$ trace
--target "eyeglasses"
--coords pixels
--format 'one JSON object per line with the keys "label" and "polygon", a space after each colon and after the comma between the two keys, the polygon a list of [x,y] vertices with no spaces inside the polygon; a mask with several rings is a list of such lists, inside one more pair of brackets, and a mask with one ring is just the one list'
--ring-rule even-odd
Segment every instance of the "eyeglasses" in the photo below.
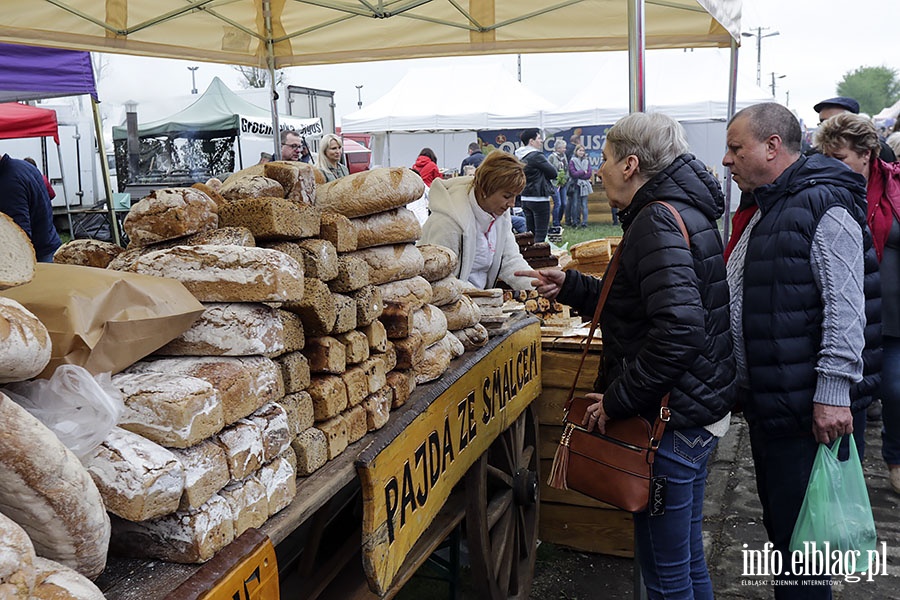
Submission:
{"label": "eyeglasses", "polygon": [[304,146],[301,144],[282,144],[282,146],[286,146],[291,148],[295,150],[302,148]]}

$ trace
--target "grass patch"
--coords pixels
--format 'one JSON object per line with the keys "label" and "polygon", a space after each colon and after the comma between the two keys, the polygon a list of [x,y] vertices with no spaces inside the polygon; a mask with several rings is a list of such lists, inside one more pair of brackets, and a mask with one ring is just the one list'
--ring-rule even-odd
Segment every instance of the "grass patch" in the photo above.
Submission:
{"label": "grass patch", "polygon": [[567,228],[563,226],[562,245],[568,244],[568,247],[581,242],[607,237],[622,236],[622,226],[609,224],[595,224],[583,229]]}

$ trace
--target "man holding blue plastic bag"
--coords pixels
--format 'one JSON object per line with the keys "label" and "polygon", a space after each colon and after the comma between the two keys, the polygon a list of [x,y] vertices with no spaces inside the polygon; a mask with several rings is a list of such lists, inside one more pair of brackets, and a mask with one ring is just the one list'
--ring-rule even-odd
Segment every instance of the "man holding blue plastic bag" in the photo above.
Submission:
{"label": "man holding blue plastic bag", "polygon": [[[741,391],[738,397],[749,425],[758,492],[768,536],[786,566],[793,567],[789,544],[806,495],[819,444],[830,444],[856,431],[855,442],[863,455],[865,409],[879,383],[880,360],[880,290],[872,241],[865,224],[865,180],[841,163],[821,155],[801,156],[801,126],[792,113],[781,105],[766,102],[742,110],[729,122],[724,163],[743,193],[753,195],[753,215],[729,257],[728,268],[734,348]],[[831,598],[830,578],[802,567],[776,576],[775,598]],[[840,441],[842,455],[848,455],[849,437]]]}

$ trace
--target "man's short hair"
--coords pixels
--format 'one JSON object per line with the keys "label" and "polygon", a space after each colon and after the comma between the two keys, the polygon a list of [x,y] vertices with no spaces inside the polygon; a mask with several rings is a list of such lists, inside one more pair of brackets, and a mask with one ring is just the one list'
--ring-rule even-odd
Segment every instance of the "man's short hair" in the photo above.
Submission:
{"label": "man's short hair", "polygon": [[300,137],[298,133],[294,130],[283,130],[281,133],[280,137],[282,145],[287,143],[287,137],[290,135],[294,135],[298,137]]}
{"label": "man's short hair", "polygon": [[786,150],[792,153],[800,153],[801,147],[802,131],[798,120],[790,110],[780,104],[772,102],[768,102],[750,106],[739,111],[729,122],[729,126],[739,118],[747,118],[749,125],[749,129],[757,141],[763,142],[773,135],[779,135]]}
{"label": "man's short hair", "polygon": [[533,140],[537,138],[540,134],[540,130],[537,128],[528,128],[523,131],[520,136],[520,140],[523,144],[527,145]]}
{"label": "man's short hair", "polygon": [[481,151],[481,148],[478,142],[473,142],[468,145],[468,150],[471,152]]}

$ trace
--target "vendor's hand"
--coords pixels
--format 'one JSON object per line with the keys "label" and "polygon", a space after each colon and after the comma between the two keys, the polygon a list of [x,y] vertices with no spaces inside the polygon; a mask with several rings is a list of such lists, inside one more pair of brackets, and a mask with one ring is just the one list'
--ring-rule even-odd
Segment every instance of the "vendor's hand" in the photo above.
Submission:
{"label": "vendor's hand", "polygon": [[849,406],[835,406],[818,403],[813,403],[813,424],[812,431],[817,442],[829,444],[842,436],[853,432],[853,418]]}
{"label": "vendor's hand", "polygon": [[515,276],[532,278],[532,284],[537,290],[540,295],[551,300],[556,298],[561,288],[565,281],[566,276],[564,272],[558,269],[548,268],[539,270],[519,271],[515,272]]}
{"label": "vendor's hand", "polygon": [[603,394],[589,393],[584,397],[595,402],[587,408],[582,424],[589,431],[596,429],[600,434],[605,434],[605,427],[609,418],[605,412],[603,405]]}

